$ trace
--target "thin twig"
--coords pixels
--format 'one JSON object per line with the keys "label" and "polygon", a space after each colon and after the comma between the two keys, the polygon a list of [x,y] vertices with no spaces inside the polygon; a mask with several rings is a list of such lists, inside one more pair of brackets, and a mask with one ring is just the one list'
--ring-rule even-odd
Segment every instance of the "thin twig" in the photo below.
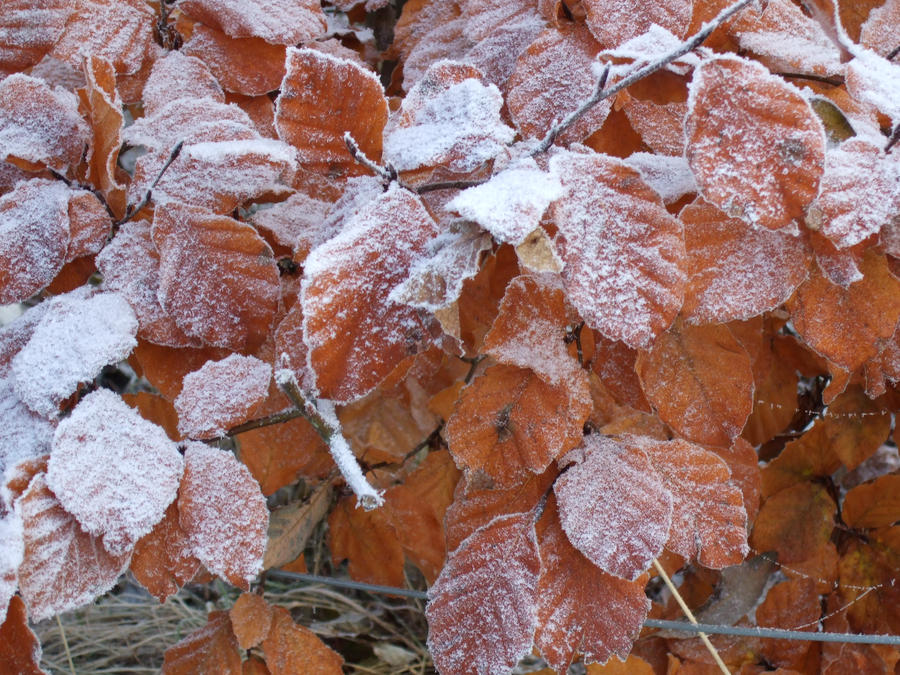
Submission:
{"label": "thin twig", "polygon": [[583,320],[577,324],[568,328],[564,340],[567,345],[574,342],[576,346],[577,358],[579,365],[584,367],[583,350],[581,339],[581,333],[586,324]]}
{"label": "thin twig", "polygon": [[723,23],[755,0],[738,0],[709,21],[703,24],[698,32],[664,57],[641,67],[625,78],[619,81],[607,89],[604,88],[609,69],[608,65],[597,84],[593,94],[563,120],[550,129],[544,138],[532,152],[532,156],[545,152],[551,147],[558,136],[575,123],[596,104],[659,70],[673,61],[696,48],[715,30]]}
{"label": "thin twig", "polygon": [[844,79],[841,77],[830,77],[805,73],[792,73],[782,72],[776,74],[787,79],[800,79],[820,82],[826,84],[833,86],[840,86],[844,84]]}
{"label": "thin twig", "polygon": [[885,153],[890,153],[892,149],[900,140],[900,123],[898,123],[893,132],[888,142],[885,147]]}
{"label": "thin twig", "polygon": [[467,357],[463,356],[457,358],[469,364],[469,370],[464,379],[464,384],[469,384],[474,376],[476,370],[479,364],[486,358],[485,355],[478,355],[474,357]]}
{"label": "thin twig", "polygon": [[465,189],[478,186],[484,184],[486,180],[460,180],[458,181],[449,181],[430,183],[415,187],[414,191],[419,194],[448,189]]}
{"label": "thin twig", "polygon": [[887,60],[890,61],[894,59],[899,53],[900,55],[900,45],[899,45],[889,53],[886,57]]}
{"label": "thin twig", "polygon": [[111,218],[116,218],[105,197],[105,195],[92,185],[83,183],[70,179],[55,169],[48,168],[48,170],[53,177],[63,182],[70,188],[84,190],[92,193],[101,203]]}
{"label": "thin twig", "polygon": [[245,422],[228,430],[225,435],[231,437],[256,429],[279,424],[296,418],[305,416],[305,412],[292,408],[263,417]]}
{"label": "thin twig", "polygon": [[76,675],[76,671],[64,629],[59,614],[57,614],[55,618],[59,629],[61,639],[67,659],[70,671],[72,675]]}
{"label": "thin twig", "polygon": [[165,172],[177,158],[180,155],[185,141],[181,140],[174,147],[164,165],[151,185],[147,190],[143,198],[137,205],[133,206],[129,205],[123,218],[114,224],[118,227],[126,223],[134,217],[139,212],[148,205],[152,197],[152,191],[161,180]]}
{"label": "thin twig", "polygon": [[276,373],[276,382],[303,417],[307,419],[327,445],[338,469],[349,487],[357,497],[359,505],[368,511],[383,505],[384,500],[380,493],[368,483],[357,460],[343,434],[333,405],[330,401],[318,400],[318,409],[304,397],[297,384],[293,371],[285,368]]}
{"label": "thin twig", "polygon": [[378,164],[367,156],[353,137],[349,131],[345,131],[343,138],[348,150],[355,161],[369,169],[383,180],[386,185],[397,178],[396,171],[391,167],[385,167]]}
{"label": "thin twig", "polygon": [[[653,563],[654,567],[674,597],[689,621],[696,626],[698,623],[692,612],[657,559],[653,559]],[[704,644],[721,671],[725,675],[730,675],[730,671],[719,655],[715,647],[710,641],[706,633],[699,631],[698,636]]]}

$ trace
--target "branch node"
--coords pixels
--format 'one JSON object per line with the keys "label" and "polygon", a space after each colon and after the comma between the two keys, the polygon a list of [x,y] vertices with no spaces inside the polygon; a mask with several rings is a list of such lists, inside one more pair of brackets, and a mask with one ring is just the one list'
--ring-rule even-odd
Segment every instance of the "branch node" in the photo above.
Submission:
{"label": "branch node", "polygon": [[368,157],[362,150],[350,132],[345,131],[343,138],[349,152],[355,161],[364,166],[381,178],[385,185],[389,184],[397,178],[397,171],[391,166],[381,166]]}

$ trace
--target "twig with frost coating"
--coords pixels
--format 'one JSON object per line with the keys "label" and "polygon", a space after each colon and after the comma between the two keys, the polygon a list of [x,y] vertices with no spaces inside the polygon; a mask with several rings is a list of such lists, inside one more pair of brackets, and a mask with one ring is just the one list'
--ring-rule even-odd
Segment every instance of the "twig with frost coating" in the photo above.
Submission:
{"label": "twig with frost coating", "polygon": [[303,396],[297,384],[293,371],[287,368],[276,371],[275,378],[277,383],[304,418],[308,420],[319,435],[327,444],[337,467],[346,482],[358,499],[358,504],[368,511],[384,504],[380,493],[368,483],[348,443],[344,437],[332,402],[319,399],[317,408]]}
{"label": "twig with frost coating", "polygon": [[380,165],[367,156],[349,131],[344,133],[343,139],[348,150],[355,161],[364,166],[380,177],[386,185],[397,178],[396,172],[391,166],[385,167]]}
{"label": "twig with frost coating", "polygon": [[715,17],[702,25],[699,31],[670,53],[657,60],[643,66],[605,90],[606,79],[610,70],[608,65],[598,81],[594,93],[563,120],[551,128],[542,140],[531,153],[532,156],[545,152],[552,146],[557,137],[576,122],[596,104],[659,70],[681,56],[700,46],[714,30],[736,13],[755,0],[739,0],[723,10]]}

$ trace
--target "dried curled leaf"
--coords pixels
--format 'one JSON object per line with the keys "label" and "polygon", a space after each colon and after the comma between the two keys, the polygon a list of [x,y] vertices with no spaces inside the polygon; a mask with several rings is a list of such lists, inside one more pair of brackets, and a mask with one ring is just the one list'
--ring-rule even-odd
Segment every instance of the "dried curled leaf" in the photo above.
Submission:
{"label": "dried curled leaf", "polygon": [[429,627],[428,646],[438,670],[448,673],[508,672],[531,648],[536,624],[535,608],[540,561],[532,513],[498,517],[468,537],[449,557],[437,581],[429,590],[429,600],[426,611]]}
{"label": "dried curled leaf", "polygon": [[343,672],[341,667],[343,663],[343,658],[327,646],[310,630],[295,623],[287,610],[281,607],[274,607],[271,627],[262,644],[266,664],[271,675],[291,675],[295,673],[306,672],[324,675],[339,675]]}
{"label": "dried curled leaf", "polygon": [[787,227],[804,217],[806,209],[815,197],[824,168],[825,134],[821,123],[808,103],[792,85],[771,74],[760,64],[735,57],[723,56],[706,61],[696,70],[690,87],[689,110],[686,122],[686,155],[705,199],[732,217],[740,218],[754,226],[775,229]]}
{"label": "dried curled leaf", "polygon": [[313,250],[305,262],[302,295],[304,339],[309,348],[309,362],[316,374],[316,386],[323,397],[345,402],[360,398],[378,385],[404,357],[417,353],[431,341],[428,325],[416,309],[393,301],[390,294],[407,276],[411,266],[426,254],[428,241],[438,233],[438,227],[417,196],[394,184],[388,190],[371,201],[346,222],[340,234]]}
{"label": "dried curled leaf", "polygon": [[19,675],[46,675],[46,671],[40,668],[42,653],[41,646],[37,635],[29,628],[25,602],[19,596],[13,596],[9,604],[9,610],[4,609],[5,620],[0,623],[0,662],[9,673],[15,673]]}
{"label": "dried curled leaf", "polygon": [[161,673],[165,675],[194,675],[198,673],[215,673],[221,675],[241,675],[242,670],[239,646],[227,611],[214,611],[209,614],[207,624],[193,632],[173,646],[166,650]]}

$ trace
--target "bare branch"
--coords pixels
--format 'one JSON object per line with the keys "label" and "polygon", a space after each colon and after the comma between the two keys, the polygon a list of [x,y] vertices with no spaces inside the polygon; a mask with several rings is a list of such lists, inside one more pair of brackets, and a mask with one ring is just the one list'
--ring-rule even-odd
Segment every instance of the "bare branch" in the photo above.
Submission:
{"label": "bare branch", "polygon": [[391,167],[385,167],[378,164],[369,158],[362,150],[349,131],[344,133],[343,138],[349,152],[356,162],[366,167],[382,179],[386,185],[397,178],[396,171]]}
{"label": "bare branch", "polygon": [[655,72],[701,45],[714,30],[736,13],[755,0],[739,0],[722,11],[710,21],[703,24],[698,32],[670,53],[637,69],[630,75],[606,89],[605,85],[609,70],[607,66],[592,95],[562,121],[550,129],[544,138],[532,152],[532,156],[545,152],[551,147],[558,136],[575,123],[596,104]]}
{"label": "bare branch", "polygon": [[474,187],[484,184],[486,180],[460,180],[458,181],[447,181],[424,184],[413,189],[416,193],[420,194],[447,189],[458,189],[462,190],[467,188]]}
{"label": "bare branch", "polygon": [[164,173],[179,156],[184,144],[184,140],[180,140],[173,148],[167,160],[151,185],[147,190],[142,200],[136,206],[129,206],[124,217],[114,224],[117,228],[130,220],[148,204],[152,197],[152,191],[160,181]]}

